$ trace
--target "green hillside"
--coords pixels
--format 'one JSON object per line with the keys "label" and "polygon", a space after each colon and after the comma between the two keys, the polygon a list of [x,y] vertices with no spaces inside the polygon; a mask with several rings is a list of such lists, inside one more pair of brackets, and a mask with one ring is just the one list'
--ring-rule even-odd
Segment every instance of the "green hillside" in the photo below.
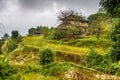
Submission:
{"label": "green hillside", "polygon": [[[118,0],[114,2],[111,0],[101,0],[100,3],[101,7],[97,13],[89,15],[87,19],[82,15],[72,10],[68,11],[61,11],[58,16],[59,24],[57,27],[41,26],[32,27],[28,30],[28,34],[24,36],[20,35],[19,31],[15,30],[11,31],[11,36],[9,36],[6,32],[4,35],[0,40],[0,80],[120,80],[120,19],[120,15],[118,15],[120,10],[119,3],[120,3]],[[115,13],[117,14],[112,14]]]}
{"label": "green hillside", "polygon": [[[106,46],[110,46],[111,44],[110,40],[106,39],[99,39],[99,41],[96,37],[90,36],[86,38],[76,39],[76,40],[64,42],[65,41],[47,40],[43,38],[45,37],[41,36],[27,36],[22,39],[22,42],[19,43],[18,48],[17,47],[14,51],[10,52],[8,58],[11,65],[17,68],[18,72],[19,70],[20,72],[14,76],[16,76],[16,79],[19,75],[20,76],[20,80],[35,80],[33,79],[40,80],[67,80],[66,74],[71,74],[75,76],[79,75],[80,76],[85,78],[86,79],[91,80],[95,80],[98,78],[94,76],[101,73],[98,71],[93,70],[86,67],[85,66],[86,64],[85,59],[86,55],[88,55],[91,46],[96,46],[95,51],[101,55],[104,55],[107,49],[109,49],[110,48]],[[43,75],[43,72],[42,71],[42,75],[39,71],[42,67],[39,62],[39,51],[45,48],[50,48],[56,52],[56,57],[55,61],[57,64],[55,63],[53,67],[52,66],[50,71],[49,69],[48,72],[44,74],[50,73],[52,69],[58,69],[58,71],[56,71],[55,70],[54,75],[47,76],[47,77]],[[73,80],[76,78],[74,77],[73,77]],[[77,45],[78,43],[79,45],[79,46]],[[73,71],[72,73],[70,72]],[[47,70],[46,68],[45,70]],[[70,79],[72,80],[72,78]],[[69,62],[66,62],[67,61]]]}

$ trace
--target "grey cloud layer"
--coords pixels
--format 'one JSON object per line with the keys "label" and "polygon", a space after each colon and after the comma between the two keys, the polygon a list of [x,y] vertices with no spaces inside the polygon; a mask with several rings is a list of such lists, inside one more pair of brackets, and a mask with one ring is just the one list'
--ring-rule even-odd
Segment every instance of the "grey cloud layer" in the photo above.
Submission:
{"label": "grey cloud layer", "polygon": [[[57,25],[57,14],[59,10],[68,9],[73,9],[78,11],[81,12],[85,13],[85,17],[87,14],[87,16],[94,13],[98,10],[99,6],[99,0],[0,0],[0,23],[4,24],[6,31],[4,29],[4,32],[6,32],[10,33],[12,29],[13,30],[16,29],[20,31],[21,34],[27,34],[27,32],[28,28],[29,28],[40,25],[55,26]],[[1,27],[3,25],[0,25],[0,30],[2,30]]]}
{"label": "grey cloud layer", "polygon": [[67,9],[81,10],[82,9],[87,11],[87,13],[91,13],[93,10],[93,12],[97,9],[99,8],[99,0],[0,0],[0,10],[4,9],[6,7],[7,3],[11,2],[11,4],[12,2],[14,6],[14,2],[17,1],[17,6],[20,7],[21,11],[25,11],[23,10],[30,11],[28,10],[33,11],[43,11],[47,9],[48,10],[52,10],[54,6],[55,3],[56,5],[56,6],[59,10],[61,7],[65,7]]}
{"label": "grey cloud layer", "polygon": [[26,9],[30,10],[28,9],[33,10],[42,10],[47,9],[53,6],[54,0],[19,0],[20,5],[22,9],[25,9],[28,10]]}
{"label": "grey cloud layer", "polygon": [[43,10],[47,8],[49,8],[54,5],[52,4],[54,3],[58,4],[56,5],[60,7],[63,6],[64,6],[70,9],[72,9],[79,8],[77,9],[83,8],[87,8],[94,9],[98,8],[99,4],[99,0],[19,0],[20,6],[24,9],[29,9],[32,10],[32,9],[36,10],[34,9]]}
{"label": "grey cloud layer", "polygon": [[4,8],[6,6],[7,0],[0,0],[0,10]]}

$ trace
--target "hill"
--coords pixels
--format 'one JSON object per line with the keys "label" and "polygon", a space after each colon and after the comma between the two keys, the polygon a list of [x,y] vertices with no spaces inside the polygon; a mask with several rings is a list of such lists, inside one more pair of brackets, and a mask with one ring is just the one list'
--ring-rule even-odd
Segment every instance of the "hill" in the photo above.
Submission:
{"label": "hill", "polygon": [[[87,79],[88,80],[95,80],[100,77],[100,72],[96,70],[86,67],[86,61],[85,59],[89,52],[91,46],[95,46],[95,51],[101,55],[104,55],[107,49],[109,49],[110,48],[106,46],[110,46],[111,44],[110,40],[105,38],[99,39],[93,36],[85,37],[87,38],[82,38],[65,42],[66,41],[47,40],[42,36],[27,36],[22,39],[22,42],[20,42],[17,48],[8,54],[10,55],[7,57],[11,65],[15,67],[18,71],[20,73],[16,74],[16,79],[19,75],[20,76],[20,80],[24,79],[25,80],[35,80],[33,79],[40,80],[65,80],[69,78],[69,77],[74,80],[76,80],[76,78],[80,78],[83,80]],[[39,51],[47,47],[48,49],[48,47],[52,49],[56,52],[56,56],[55,63],[49,65],[47,66],[51,66],[49,70],[49,67],[48,69],[44,67],[44,68],[40,65],[39,60]],[[103,75],[101,76],[105,76],[104,72]],[[47,75],[49,76],[44,76]],[[71,76],[73,77],[70,77]]]}

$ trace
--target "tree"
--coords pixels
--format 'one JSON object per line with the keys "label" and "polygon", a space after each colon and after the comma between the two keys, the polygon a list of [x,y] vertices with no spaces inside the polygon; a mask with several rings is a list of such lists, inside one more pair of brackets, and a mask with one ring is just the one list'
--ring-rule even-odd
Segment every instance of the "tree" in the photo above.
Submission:
{"label": "tree", "polygon": [[80,14],[82,13],[78,13],[72,10],[67,10],[69,11],[61,11],[59,14],[58,18],[61,23],[57,28],[57,30],[64,30],[64,33],[68,32],[66,33],[68,33],[66,37],[67,38],[71,38],[69,37],[76,38],[78,37],[79,34],[79,36],[85,33],[86,31],[85,27],[86,29],[87,26],[86,25],[84,26],[85,23],[87,23],[87,21],[83,15]]}
{"label": "tree", "polygon": [[49,30],[51,30],[46,26],[37,26],[37,28],[30,28],[28,31],[29,35],[38,35],[43,34],[44,36],[48,35]]}
{"label": "tree", "polygon": [[58,20],[62,22],[62,24],[67,24],[68,25],[71,20],[74,21],[86,20],[85,19],[85,17],[80,14],[82,13],[78,13],[72,10],[67,10],[69,11],[60,11],[60,12],[58,16]]}
{"label": "tree", "polygon": [[5,32],[3,39],[8,39],[9,37],[10,36],[6,33]]}
{"label": "tree", "polygon": [[15,30],[11,32],[12,36],[11,35],[12,39],[14,39],[18,38],[19,34],[20,33],[16,30]]}
{"label": "tree", "polygon": [[[112,58],[113,62],[118,61],[120,60],[120,20],[119,22],[114,28],[111,32],[111,39],[113,42],[113,43],[110,53],[110,57]],[[120,0],[101,0],[100,3],[100,4],[107,12],[110,16],[114,18],[118,18],[119,21],[120,19]]]}
{"label": "tree", "polygon": [[112,17],[119,17],[120,19],[120,0],[101,0],[100,2],[100,6],[104,7],[102,8],[106,10],[108,14]]}
{"label": "tree", "polygon": [[104,18],[102,19],[104,20],[108,18],[108,15],[105,13],[97,13],[93,14],[89,16],[88,16],[87,20],[88,19],[89,24],[94,20],[96,20],[100,17]]}
{"label": "tree", "polygon": [[113,43],[110,53],[110,57],[111,57],[113,61],[117,61],[120,60],[120,24],[118,24],[113,30],[111,33],[111,39],[113,42]]}
{"label": "tree", "polygon": [[93,14],[88,17],[89,25],[89,30],[91,34],[96,34],[97,36],[98,39],[99,37],[103,32],[105,27],[102,25],[101,26],[102,23],[107,21],[109,18],[107,14],[103,13],[95,13],[97,14]]}
{"label": "tree", "polygon": [[29,35],[33,35],[35,31],[35,29],[34,28],[30,28],[28,31]]}
{"label": "tree", "polygon": [[98,13],[105,13],[105,10],[103,8],[99,8],[97,12]]}

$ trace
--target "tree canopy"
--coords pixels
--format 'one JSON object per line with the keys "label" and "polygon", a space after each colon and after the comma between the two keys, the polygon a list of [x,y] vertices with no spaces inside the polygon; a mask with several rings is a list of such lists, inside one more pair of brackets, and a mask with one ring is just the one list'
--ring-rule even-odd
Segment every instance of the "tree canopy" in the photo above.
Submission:
{"label": "tree canopy", "polygon": [[14,30],[10,33],[12,34],[12,38],[15,39],[19,36],[19,32],[16,30]]}
{"label": "tree canopy", "polygon": [[120,17],[120,0],[101,0],[100,2],[100,6],[102,6],[110,16],[115,17]]}
{"label": "tree canopy", "polygon": [[96,13],[91,15],[87,17],[89,18],[87,18],[89,23],[90,23],[94,20],[96,20],[100,17],[104,18],[103,19],[103,20],[108,18],[108,15],[105,13]]}
{"label": "tree canopy", "polygon": [[[113,42],[113,44],[110,52],[110,56],[113,62],[118,61],[120,60],[120,21],[113,29],[111,32],[111,39]],[[100,4],[107,12],[110,16],[114,18],[118,18],[119,20],[120,16],[120,0],[101,0]]]}
{"label": "tree canopy", "polygon": [[68,21],[72,21],[70,20],[75,21],[85,20],[85,18],[82,14],[81,16],[81,13],[78,13],[72,10],[67,10],[69,11],[63,11],[59,12],[58,19],[60,21],[65,24],[66,22],[66,24],[70,22]]}

